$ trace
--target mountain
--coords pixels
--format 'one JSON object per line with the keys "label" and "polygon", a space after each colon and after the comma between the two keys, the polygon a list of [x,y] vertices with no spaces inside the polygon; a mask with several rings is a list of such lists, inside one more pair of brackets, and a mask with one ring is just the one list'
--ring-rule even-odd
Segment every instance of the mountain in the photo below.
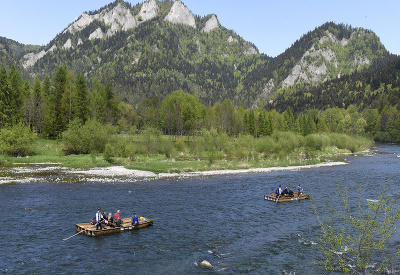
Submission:
{"label": "mountain", "polygon": [[305,35],[281,55],[274,60],[278,67],[273,71],[273,75],[269,80],[263,91],[263,96],[269,99],[277,90],[284,89],[288,87],[295,86],[300,83],[314,85],[338,78],[344,75],[348,75],[356,71],[360,71],[369,67],[373,64],[378,64],[395,57],[385,49],[376,34],[371,31],[361,28],[354,28],[350,26],[340,25],[330,22],[328,22]]}
{"label": "mountain", "polygon": [[304,35],[282,54],[274,58],[259,53],[257,47],[250,42],[246,41],[233,31],[225,28],[219,23],[217,15],[213,14],[203,17],[195,16],[185,4],[179,0],[173,1],[148,0],[134,6],[118,0],[98,10],[83,14],[63,30],[46,46],[38,46],[18,45],[14,42],[6,39],[0,40],[0,62],[7,65],[16,64],[23,72],[23,76],[33,79],[36,74],[42,79],[48,74],[52,76],[60,64],[65,64],[72,71],[83,72],[88,79],[98,78],[104,83],[110,83],[121,99],[135,105],[145,98],[157,97],[162,98],[178,89],[196,95],[201,102],[209,106],[228,98],[236,105],[242,104],[246,107],[257,106],[261,101],[266,105],[273,104],[275,94],[284,89],[304,83],[308,85],[317,85],[387,61],[393,57],[385,48],[373,32],[365,29],[331,23],[327,23]]}

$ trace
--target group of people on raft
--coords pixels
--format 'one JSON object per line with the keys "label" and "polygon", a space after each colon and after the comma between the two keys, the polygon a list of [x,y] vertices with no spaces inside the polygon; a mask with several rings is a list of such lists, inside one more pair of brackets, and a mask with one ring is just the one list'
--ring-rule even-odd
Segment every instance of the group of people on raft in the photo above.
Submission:
{"label": "group of people on raft", "polygon": [[[98,208],[98,211],[97,211],[93,220],[92,223],[96,225],[96,230],[102,229],[103,223],[105,226],[116,227],[120,227],[123,222],[120,215],[120,210],[117,210],[117,211],[113,216],[110,212],[107,217],[106,211],[101,212],[101,208]],[[133,212],[132,217],[132,225],[138,225],[139,223],[139,218],[136,214],[136,212]]]}
{"label": "group of people on raft", "polygon": [[[280,184],[276,191],[276,198],[278,198],[282,196],[285,196],[294,197],[294,193],[291,189],[287,187],[284,189],[283,190]],[[299,183],[299,185],[297,187],[297,195],[299,198],[302,192],[302,188]]]}

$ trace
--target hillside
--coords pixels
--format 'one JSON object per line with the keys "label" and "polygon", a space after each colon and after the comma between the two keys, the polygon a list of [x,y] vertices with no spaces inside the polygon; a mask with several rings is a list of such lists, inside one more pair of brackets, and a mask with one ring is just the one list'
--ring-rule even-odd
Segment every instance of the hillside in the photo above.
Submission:
{"label": "hillside", "polygon": [[135,105],[143,99],[157,96],[161,99],[179,89],[197,96],[208,107],[229,97],[236,106],[242,104],[246,107],[256,106],[261,100],[266,105],[271,102],[276,91],[301,83],[316,85],[364,69],[392,58],[374,33],[364,29],[331,23],[327,23],[304,35],[282,54],[274,58],[259,53],[256,46],[250,42],[246,41],[233,31],[223,28],[214,14],[203,17],[193,15],[189,8],[181,1],[164,1],[150,0],[134,6],[118,0],[97,11],[83,14],[63,30],[46,46],[17,46],[9,40],[2,41],[1,64],[17,64],[25,77],[32,79],[37,74],[42,80],[48,73],[51,77],[61,64],[65,64],[71,71],[84,73],[89,79],[99,78],[103,83],[110,83],[121,99]]}

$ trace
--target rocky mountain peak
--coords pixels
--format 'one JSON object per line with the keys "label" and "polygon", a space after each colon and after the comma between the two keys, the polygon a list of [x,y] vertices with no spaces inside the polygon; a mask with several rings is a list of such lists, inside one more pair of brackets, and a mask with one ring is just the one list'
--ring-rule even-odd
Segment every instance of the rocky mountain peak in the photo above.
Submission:
{"label": "rocky mountain peak", "polygon": [[216,16],[213,14],[207,21],[205,27],[201,30],[204,32],[209,32],[215,29],[218,29],[219,27],[219,22]]}
{"label": "rocky mountain peak", "polygon": [[84,12],[80,17],[67,28],[63,31],[64,34],[68,32],[72,34],[76,34],[75,33],[84,29],[93,22],[94,18],[95,17],[88,14],[89,13]]}
{"label": "rocky mountain peak", "polygon": [[164,20],[170,22],[174,24],[182,24],[190,26],[196,29],[196,25],[195,18],[191,11],[179,0],[178,0],[176,1],[175,1],[170,11]]}
{"label": "rocky mountain peak", "polygon": [[358,44],[363,44],[356,42],[363,36],[372,34],[363,29],[354,29],[348,37],[338,37],[334,30],[327,30],[323,31],[320,37],[312,44],[310,48],[305,51],[301,57],[290,71],[289,75],[280,83],[272,82],[267,83],[275,83],[276,86],[272,89],[270,84],[267,84],[264,91],[270,93],[274,90],[292,86],[298,83],[303,83],[316,84],[330,80],[338,77],[342,74],[351,72],[363,66],[371,64],[372,62],[363,49],[355,50]]}
{"label": "rocky mountain peak", "polygon": [[[85,12],[75,21],[67,28],[63,32],[64,34],[68,32],[74,34],[79,31],[81,31],[91,24],[93,21],[98,20],[104,23],[110,27],[108,32],[108,36],[113,35],[119,30],[123,30],[125,31],[130,29],[136,27],[136,20],[129,9],[123,3],[119,2],[114,8],[110,9],[106,9],[97,14],[91,15]],[[99,32],[96,30],[97,34]],[[93,34],[94,36],[99,37]]]}
{"label": "rocky mountain peak", "polygon": [[144,2],[139,12],[137,17],[139,21],[144,22],[153,18],[157,16],[160,9],[160,8],[156,0],[149,0],[145,2]]}

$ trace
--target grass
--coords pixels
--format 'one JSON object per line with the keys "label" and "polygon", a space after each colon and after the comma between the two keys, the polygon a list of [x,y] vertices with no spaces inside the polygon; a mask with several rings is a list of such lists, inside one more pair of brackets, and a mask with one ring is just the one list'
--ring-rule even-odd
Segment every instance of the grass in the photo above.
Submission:
{"label": "grass", "polygon": [[[146,153],[145,144],[137,141],[143,137],[136,137],[137,151],[133,157],[118,157],[112,156],[109,161],[105,161],[103,155],[98,153],[75,155],[67,155],[62,141],[38,139],[33,154],[26,157],[13,157],[0,155],[0,163],[4,165],[15,163],[50,163],[59,164],[64,167],[86,169],[84,168],[104,167],[115,165],[122,165],[129,169],[151,171],[155,173],[174,173],[215,170],[229,170],[257,168],[281,167],[310,165],[324,162],[328,159],[332,159],[340,155],[354,152],[352,150],[330,144],[322,147],[318,150],[300,145],[289,151],[287,142],[282,144],[277,141],[266,140],[263,146],[263,140],[246,137],[242,138],[227,138],[216,147],[221,149],[214,149],[210,151],[205,150],[204,146],[192,146],[201,143],[184,143],[173,146],[169,154],[163,153]],[[155,150],[160,150],[168,139],[161,135],[158,139],[154,139],[150,145]],[[357,146],[361,151],[373,145],[365,141],[364,147]],[[121,140],[130,138],[126,136],[121,136]],[[348,137],[348,143],[354,141]],[[341,136],[333,138],[340,140]],[[257,150],[255,143],[259,145]]]}

